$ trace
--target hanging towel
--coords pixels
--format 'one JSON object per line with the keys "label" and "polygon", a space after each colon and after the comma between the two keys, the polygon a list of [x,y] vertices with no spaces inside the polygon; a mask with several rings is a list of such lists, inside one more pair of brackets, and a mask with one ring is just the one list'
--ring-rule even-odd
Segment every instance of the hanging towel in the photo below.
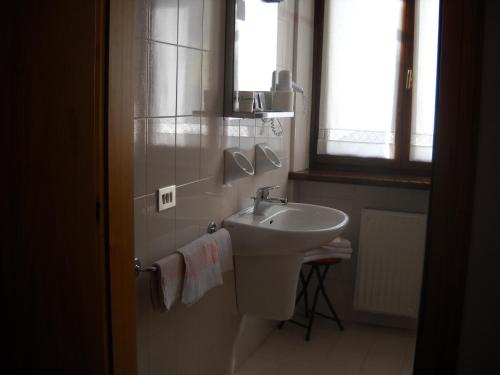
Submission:
{"label": "hanging towel", "polygon": [[219,248],[218,243],[210,233],[205,235],[181,248],[177,251],[183,255],[185,266],[184,279],[182,295],[182,302],[188,306],[198,301],[207,291],[216,286],[223,284],[220,261]]}
{"label": "hanging towel", "polygon": [[229,232],[224,228],[222,228],[217,231],[211,235],[217,243],[219,251],[221,268],[221,272],[225,272],[233,270],[233,259],[231,238]]}
{"label": "hanging towel", "polygon": [[184,271],[184,263],[182,255],[178,253],[174,253],[154,263],[154,266],[157,270],[150,275],[150,289],[152,305],[154,310],[162,312],[168,311],[174,303],[181,295]]}

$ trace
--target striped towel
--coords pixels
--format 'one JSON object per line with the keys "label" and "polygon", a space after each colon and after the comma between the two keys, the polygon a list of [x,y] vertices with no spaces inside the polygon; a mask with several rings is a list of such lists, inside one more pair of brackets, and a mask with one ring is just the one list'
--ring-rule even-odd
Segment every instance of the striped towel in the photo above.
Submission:
{"label": "striped towel", "polygon": [[182,295],[182,302],[188,306],[196,302],[208,291],[214,287],[223,284],[218,243],[213,236],[207,234],[179,249],[178,252],[182,254],[184,258],[185,267],[184,280]]}
{"label": "striped towel", "polygon": [[150,278],[150,289],[152,306],[154,310],[162,312],[168,311],[181,294],[184,270],[184,264],[182,256],[178,253],[174,253],[161,259],[153,264],[157,268],[157,272],[152,272]]}

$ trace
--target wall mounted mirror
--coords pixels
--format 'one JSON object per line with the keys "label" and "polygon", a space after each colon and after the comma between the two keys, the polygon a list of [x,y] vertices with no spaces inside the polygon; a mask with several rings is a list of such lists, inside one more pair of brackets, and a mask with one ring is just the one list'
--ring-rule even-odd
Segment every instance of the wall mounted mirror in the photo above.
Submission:
{"label": "wall mounted mirror", "polygon": [[[225,88],[224,113],[226,117],[283,117],[279,115],[265,115],[265,111],[272,111],[270,92],[272,84],[273,72],[277,70],[278,52],[278,22],[279,16],[278,11],[279,3],[287,0],[227,0],[226,49]],[[243,100],[254,101],[254,107],[258,108],[257,113],[250,115],[249,112],[254,112],[251,104],[244,108]]]}
{"label": "wall mounted mirror", "polygon": [[272,74],[277,68],[278,13],[278,3],[274,2],[265,2],[261,0],[236,0],[235,20],[234,63],[233,76],[234,74],[233,87],[233,91],[269,91],[271,86],[271,80]]}

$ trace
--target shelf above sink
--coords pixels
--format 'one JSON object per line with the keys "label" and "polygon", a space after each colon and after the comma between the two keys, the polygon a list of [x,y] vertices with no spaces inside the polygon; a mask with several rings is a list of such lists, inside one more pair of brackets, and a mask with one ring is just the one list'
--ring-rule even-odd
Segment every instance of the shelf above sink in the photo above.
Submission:
{"label": "shelf above sink", "polygon": [[294,118],[294,112],[289,112],[269,111],[264,112],[234,112],[224,116],[225,119],[240,119],[244,118],[255,119],[259,119],[282,118]]}

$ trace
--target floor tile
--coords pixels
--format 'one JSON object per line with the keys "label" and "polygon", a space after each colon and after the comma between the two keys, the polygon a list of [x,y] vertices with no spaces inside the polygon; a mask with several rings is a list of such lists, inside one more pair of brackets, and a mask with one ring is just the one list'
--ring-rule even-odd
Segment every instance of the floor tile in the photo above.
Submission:
{"label": "floor tile", "polygon": [[341,332],[334,323],[319,318],[315,323],[314,330],[314,335],[308,343],[304,339],[305,330],[298,326],[288,323],[281,329],[277,329],[264,343],[237,371],[235,375],[256,375],[279,374],[293,375],[297,374],[318,375],[407,375],[411,374],[415,344],[415,333],[410,331],[355,324],[346,324],[346,330]]}

